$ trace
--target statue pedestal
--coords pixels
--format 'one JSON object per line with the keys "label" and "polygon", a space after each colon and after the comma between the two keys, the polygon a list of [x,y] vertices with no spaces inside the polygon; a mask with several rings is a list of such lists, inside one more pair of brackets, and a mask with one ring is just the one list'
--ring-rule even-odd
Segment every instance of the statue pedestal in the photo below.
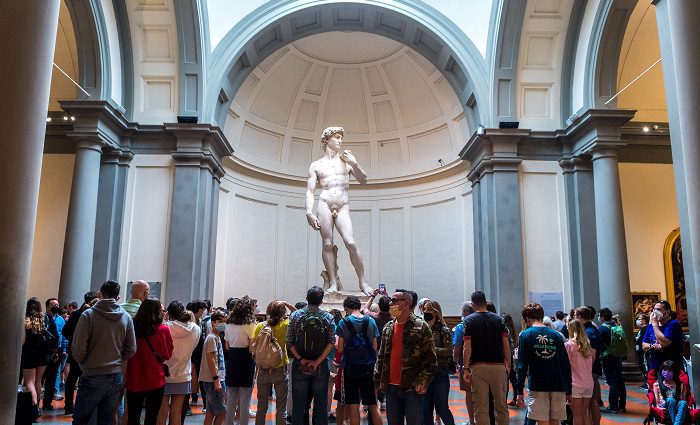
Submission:
{"label": "statue pedestal", "polygon": [[343,312],[343,302],[347,296],[353,295],[359,298],[363,306],[369,300],[370,296],[367,295],[360,291],[351,291],[342,290],[332,293],[325,293],[321,307],[323,309],[335,308]]}

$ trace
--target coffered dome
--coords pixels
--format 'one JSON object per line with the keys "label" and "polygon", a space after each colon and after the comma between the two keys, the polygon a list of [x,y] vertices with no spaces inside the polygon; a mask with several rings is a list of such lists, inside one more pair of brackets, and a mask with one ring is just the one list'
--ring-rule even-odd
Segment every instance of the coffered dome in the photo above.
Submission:
{"label": "coffered dome", "polygon": [[458,163],[457,155],[469,132],[463,109],[450,84],[434,66],[416,51],[388,38],[363,32],[330,32],[303,38],[280,49],[261,62],[245,80],[231,104],[224,130],[235,151],[233,161],[265,174],[296,180],[306,179],[309,164],[322,154],[319,141],[322,130],[329,125],[345,127],[344,147],[352,151],[368,174],[370,183],[404,180],[438,172]]}

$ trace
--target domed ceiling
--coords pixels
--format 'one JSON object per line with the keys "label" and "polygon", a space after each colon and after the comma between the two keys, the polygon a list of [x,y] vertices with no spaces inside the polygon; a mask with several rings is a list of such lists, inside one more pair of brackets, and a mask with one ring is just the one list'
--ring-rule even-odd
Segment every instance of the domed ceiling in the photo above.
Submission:
{"label": "domed ceiling", "polygon": [[264,174],[296,180],[307,179],[309,163],[322,155],[319,138],[323,129],[329,126],[345,127],[344,148],[350,149],[368,174],[370,183],[399,181],[437,173],[460,164],[457,155],[470,133],[463,109],[449,83],[435,67],[416,51],[385,37],[361,32],[329,32],[301,39],[273,53],[256,67],[242,85],[231,104],[223,130],[236,151],[232,159],[240,165]]}

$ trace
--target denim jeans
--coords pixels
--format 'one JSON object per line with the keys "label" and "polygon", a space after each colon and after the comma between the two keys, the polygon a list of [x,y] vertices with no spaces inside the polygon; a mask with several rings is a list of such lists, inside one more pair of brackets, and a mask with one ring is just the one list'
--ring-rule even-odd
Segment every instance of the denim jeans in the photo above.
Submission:
{"label": "denim jeans", "polygon": [[397,385],[390,385],[386,394],[386,412],[388,425],[421,425],[423,422],[423,411],[424,395],[418,394],[414,391],[401,391]]}
{"label": "denim jeans", "polygon": [[673,425],[683,425],[686,417],[687,411],[688,406],[686,401],[682,399],[679,403],[673,398],[668,398],[665,402],[665,406],[667,410],[672,421]]}
{"label": "denim jeans", "polygon": [[295,359],[292,364],[292,397],[293,401],[292,410],[292,425],[303,425],[306,408],[306,401],[309,394],[313,394],[313,401],[314,407],[312,421],[313,425],[328,425],[328,411],[327,407],[328,395],[329,367],[327,360],[322,361],[314,373],[310,374],[303,373],[300,367],[301,363]]}
{"label": "denim jeans", "polygon": [[73,425],[77,425],[88,424],[93,413],[97,408],[97,425],[113,425],[114,415],[120,399],[121,392],[124,385],[124,378],[121,372],[112,374],[87,376],[81,376],[74,408]]}
{"label": "denim jeans", "polygon": [[432,425],[434,420],[433,411],[437,412],[440,417],[443,424],[448,425],[454,425],[455,423],[453,415],[449,408],[449,398],[450,384],[448,372],[444,369],[438,367],[435,377],[431,382],[424,397],[423,408],[423,425]]}
{"label": "denim jeans", "polygon": [[615,411],[626,408],[626,390],[622,373],[622,362],[621,358],[608,356],[602,359],[602,365],[606,380],[610,388],[609,391],[609,408]]}

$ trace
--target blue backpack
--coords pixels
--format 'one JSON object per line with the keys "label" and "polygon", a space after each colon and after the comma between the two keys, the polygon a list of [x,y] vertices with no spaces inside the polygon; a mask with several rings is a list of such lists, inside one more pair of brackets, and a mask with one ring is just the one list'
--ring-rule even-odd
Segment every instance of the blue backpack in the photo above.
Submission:
{"label": "blue backpack", "polygon": [[367,334],[369,323],[369,317],[364,315],[361,330],[358,332],[352,322],[347,318],[343,319],[344,324],[350,335],[344,343],[343,363],[345,367],[349,366],[370,365],[376,363],[376,353],[369,339]]}

